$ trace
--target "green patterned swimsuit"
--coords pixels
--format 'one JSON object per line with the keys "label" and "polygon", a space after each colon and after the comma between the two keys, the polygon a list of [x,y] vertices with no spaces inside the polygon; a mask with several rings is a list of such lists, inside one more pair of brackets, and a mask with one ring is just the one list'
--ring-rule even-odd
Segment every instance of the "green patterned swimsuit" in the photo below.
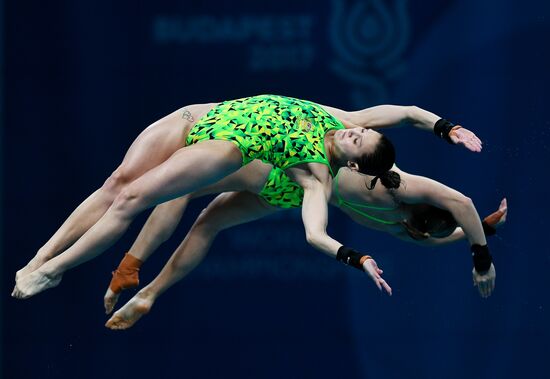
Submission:
{"label": "green patterned swimsuit", "polygon": [[326,164],[330,168],[324,148],[324,136],[331,129],[344,129],[342,123],[327,112],[319,105],[312,102],[288,97],[273,95],[261,95],[239,99],[226,101],[217,105],[192,128],[186,140],[187,146],[204,140],[225,140],[235,143],[242,153],[244,166],[256,158],[285,170],[297,164],[315,162]]}
{"label": "green patterned swimsuit", "polygon": [[287,209],[301,207],[303,201],[304,191],[302,187],[288,176],[283,170],[276,167],[273,167],[262,190],[259,194],[267,203],[275,207]]}
{"label": "green patterned swimsuit", "polygon": [[[283,170],[274,167],[271,171],[267,180],[262,190],[259,194],[267,203],[275,207],[287,209],[301,207],[304,193],[303,188],[291,179]],[[379,207],[363,203],[352,202],[344,199],[341,195],[339,189],[339,173],[337,173],[334,179],[334,191],[338,204],[339,208],[346,208],[372,221],[383,224],[390,225],[396,225],[400,222],[385,220],[367,213],[368,210],[381,211],[393,211],[398,207]]]}
{"label": "green patterned swimsuit", "polygon": [[[302,187],[288,177],[284,170],[298,164],[314,162],[322,163],[330,167],[324,148],[324,136],[329,130],[345,128],[342,123],[327,112],[319,105],[312,102],[288,97],[273,95],[261,95],[222,102],[209,111],[191,130],[185,143],[189,145],[205,140],[223,140],[235,143],[242,153],[244,166],[256,158],[274,166],[262,190],[259,195],[270,205],[282,208],[296,208],[302,205],[304,192]],[[350,205],[339,197],[339,205]]]}

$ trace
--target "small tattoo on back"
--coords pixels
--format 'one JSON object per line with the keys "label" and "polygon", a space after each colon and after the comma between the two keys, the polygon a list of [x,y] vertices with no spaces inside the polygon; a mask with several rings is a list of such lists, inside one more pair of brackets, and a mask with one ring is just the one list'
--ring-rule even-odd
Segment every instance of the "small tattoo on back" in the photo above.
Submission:
{"label": "small tattoo on back", "polygon": [[185,109],[183,111],[182,118],[188,120],[192,122],[194,122],[194,119],[190,111],[189,111]]}

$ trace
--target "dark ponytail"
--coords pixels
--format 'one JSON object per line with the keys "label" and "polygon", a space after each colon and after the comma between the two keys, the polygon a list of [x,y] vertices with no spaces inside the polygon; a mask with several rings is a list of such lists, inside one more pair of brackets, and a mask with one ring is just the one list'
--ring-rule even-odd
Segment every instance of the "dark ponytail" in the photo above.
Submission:
{"label": "dark ponytail", "polygon": [[384,186],[389,189],[395,189],[399,187],[401,182],[399,174],[391,170],[395,162],[395,148],[388,138],[381,134],[380,139],[373,152],[369,154],[365,154],[358,160],[359,172],[369,175],[374,176],[367,188],[371,190],[374,188],[379,178]]}
{"label": "dark ponytail", "polygon": [[370,185],[366,185],[369,190],[373,190],[379,178],[383,186],[389,189],[395,189],[399,188],[401,181],[400,175],[396,172],[390,170],[385,172],[381,175],[376,176],[371,180]]}

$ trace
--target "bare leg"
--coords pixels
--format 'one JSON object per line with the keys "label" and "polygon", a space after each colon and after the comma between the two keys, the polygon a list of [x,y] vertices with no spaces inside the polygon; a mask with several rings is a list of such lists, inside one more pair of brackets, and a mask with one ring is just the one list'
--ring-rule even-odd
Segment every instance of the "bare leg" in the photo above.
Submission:
{"label": "bare leg", "polygon": [[144,261],[164,242],[172,235],[180,221],[189,201],[189,196],[184,196],[158,205],[151,214],[131,248],[129,252],[135,257]]}
{"label": "bare leg", "polygon": [[108,288],[104,297],[104,305],[107,314],[111,313],[118,300],[120,294],[123,290],[133,288],[139,286],[139,270],[141,266],[156,249],[163,243],[170,238],[180,221],[189,201],[189,194],[182,197],[157,205],[141,230],[136,240],[115,271],[113,271],[113,276]]}
{"label": "bare leg", "polygon": [[250,190],[252,192],[260,192],[264,185],[272,166],[256,160],[243,167],[236,172],[211,185],[201,189],[187,196],[175,199],[157,206],[148,219],[130,250],[124,257],[118,267],[113,273],[113,277],[104,297],[104,306],[107,314],[111,313],[118,300],[120,294],[123,290],[137,287],[139,283],[139,271],[141,266],[156,249],[164,242],[170,238],[180,220],[187,205],[189,197],[196,198],[204,195],[221,192]]}
{"label": "bare leg", "polygon": [[171,257],[160,273],[150,284],[145,287],[107,321],[106,326],[112,329],[125,329],[130,327],[143,315],[148,313],[154,302],[161,294],[192,271],[204,258],[217,234],[221,231],[230,227],[252,221],[276,212],[277,208],[266,205],[257,195],[247,192],[222,193],[201,213],[182,243]]}
{"label": "bare leg", "polygon": [[[106,181],[102,187],[97,190],[79,205],[45,245],[40,248],[34,258],[22,269],[16,273],[16,282],[22,277],[35,270],[43,264],[69,247],[102,217],[124,186],[154,167],[162,163],[184,145],[183,136],[185,127],[190,125],[188,120],[182,118],[183,108],[165,117],[146,128],[137,138],[130,147],[121,164]],[[193,105],[183,109],[189,109],[198,115],[207,110],[206,105]]]}
{"label": "bare leg", "polygon": [[15,297],[26,298],[58,284],[61,276],[64,272],[100,254],[116,242],[126,230],[135,216],[144,210],[152,206],[189,193],[201,187],[208,185],[237,170],[241,166],[242,156],[238,148],[231,142],[211,140],[202,142],[179,150],[166,161],[160,165],[150,170],[124,188],[117,197],[109,209],[97,223],[90,229],[72,246],[63,253],[47,262],[41,267],[32,273],[24,277],[17,283]]}
{"label": "bare leg", "polygon": [[26,266],[16,272],[16,282],[22,277],[35,270],[47,261],[55,256],[70,246],[88,229],[99,219],[106,210],[108,206],[108,202],[105,191],[98,189],[85,200],[81,203],[44,246],[41,247],[33,258],[28,262]]}
{"label": "bare leg", "polygon": [[206,195],[232,191],[241,191],[248,190],[254,193],[261,191],[273,166],[256,160],[227,176],[215,183],[199,189],[191,194],[174,199],[158,205],[149,217],[129,252],[134,257],[144,261],[163,243],[169,239],[173,233],[181,219],[184,212],[191,198],[195,199]]}

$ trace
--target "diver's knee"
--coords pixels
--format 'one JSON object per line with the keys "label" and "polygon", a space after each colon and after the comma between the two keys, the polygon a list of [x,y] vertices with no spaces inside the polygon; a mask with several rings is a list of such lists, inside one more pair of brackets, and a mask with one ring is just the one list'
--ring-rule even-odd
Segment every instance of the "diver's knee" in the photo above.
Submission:
{"label": "diver's knee", "polygon": [[101,188],[104,191],[112,195],[118,195],[124,187],[124,186],[128,184],[132,179],[123,166],[119,166],[106,180]]}
{"label": "diver's knee", "polygon": [[217,219],[213,214],[209,206],[208,208],[203,209],[197,218],[193,226],[193,228],[196,232],[212,234],[216,234],[225,229],[221,223]]}
{"label": "diver's knee", "polygon": [[131,217],[140,212],[144,206],[145,202],[144,196],[138,191],[131,186],[126,186],[119,192],[114,201],[111,207],[118,214],[122,217]]}

